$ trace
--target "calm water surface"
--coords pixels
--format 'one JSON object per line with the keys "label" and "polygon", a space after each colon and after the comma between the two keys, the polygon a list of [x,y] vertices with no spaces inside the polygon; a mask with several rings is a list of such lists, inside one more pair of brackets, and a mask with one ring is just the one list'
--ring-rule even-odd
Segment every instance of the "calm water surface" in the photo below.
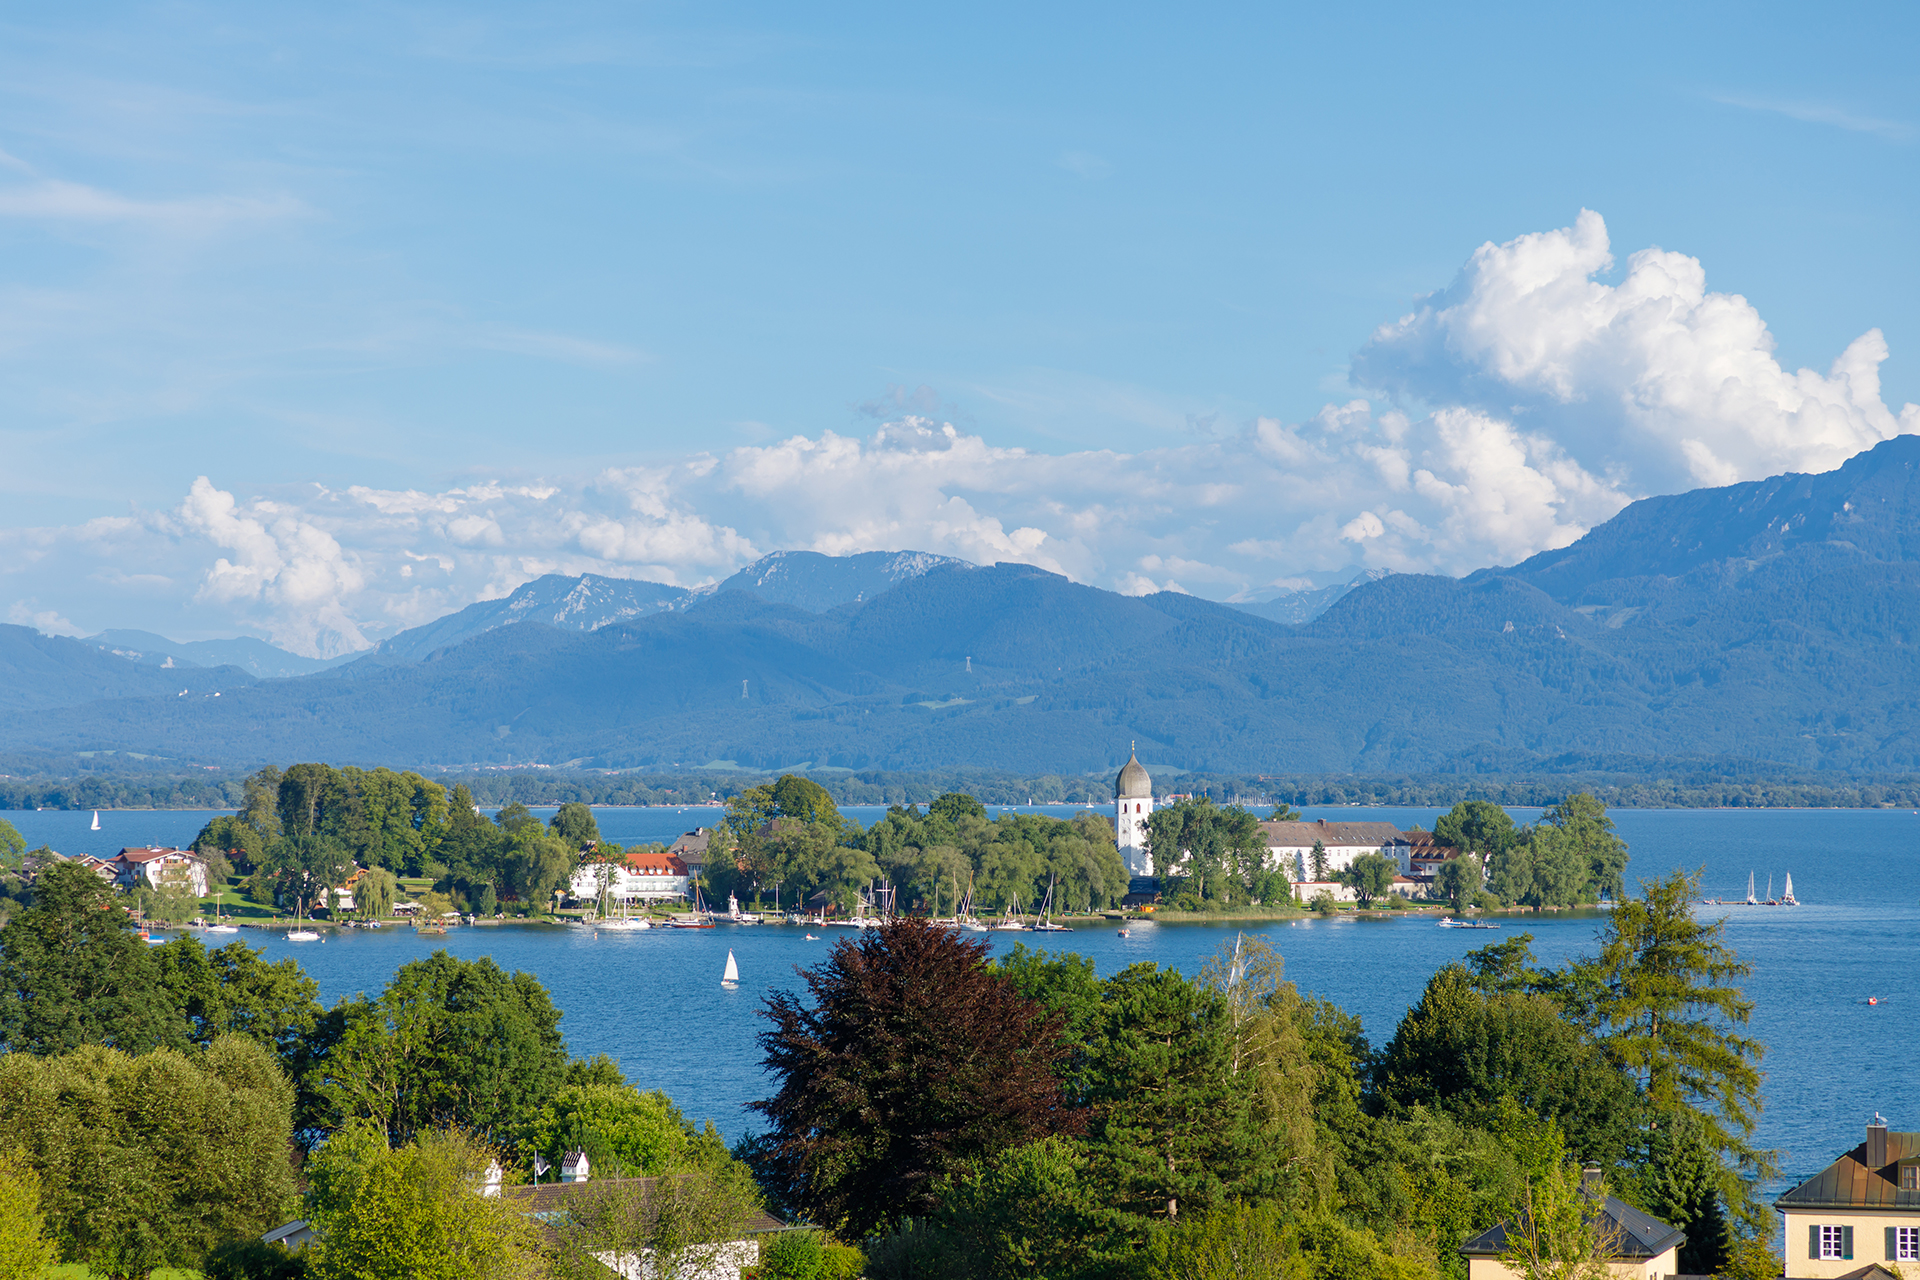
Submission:
{"label": "calm water surface", "polygon": [[[1750,870],[1762,889],[1792,872],[1800,909],[1726,908],[1728,940],[1754,968],[1746,990],[1755,1005],[1752,1032],[1769,1047],[1761,1144],[1779,1149],[1789,1180],[1815,1172],[1852,1143],[1876,1108],[1898,1129],[1920,1129],[1909,1065],[1920,1048],[1920,980],[1909,957],[1920,936],[1920,816],[1910,811],[1621,810],[1613,818],[1633,851],[1627,882],[1684,867],[1703,868],[1709,896],[1742,898]],[[566,1014],[563,1028],[574,1053],[614,1056],[635,1085],[667,1091],[696,1120],[711,1118],[730,1139],[754,1126],[745,1103],[770,1091],[759,1066],[756,1011],[767,993],[799,986],[794,967],[818,963],[844,928],[809,942],[800,928],[722,926],[712,931],[660,930],[598,937],[566,927],[510,926],[456,929],[444,938],[420,938],[408,930],[350,931],[318,943],[292,944],[265,930],[240,935],[273,958],[295,953],[328,1000],[380,989],[400,965],[438,948],[536,974]],[[1524,930],[1547,965],[1593,950],[1602,914],[1503,918],[1500,932],[1440,930],[1429,920],[1313,920],[1265,927],[1296,984],[1361,1016],[1371,1039],[1382,1044],[1437,968],[1467,951]],[[1135,928],[1126,940],[1109,927],[1056,936],[986,934],[997,952],[1021,938],[1083,953],[1105,974],[1145,959],[1192,973],[1237,931],[1229,926],[1164,925]],[[90,832],[88,812],[1,813],[34,845],[108,855],[129,844],[187,844],[211,815],[195,811],[103,812],[101,832]],[[719,820],[719,809],[600,809],[595,812],[604,835],[623,844],[662,839]],[[1310,809],[1305,816],[1431,825],[1438,809]],[[718,982],[728,949],[738,958],[743,980],[735,991]],[[847,815],[869,824],[885,810],[852,806]],[[1069,817],[1077,808],[1054,805],[1036,811]],[[1531,820],[1538,811],[1513,810],[1517,821]]]}

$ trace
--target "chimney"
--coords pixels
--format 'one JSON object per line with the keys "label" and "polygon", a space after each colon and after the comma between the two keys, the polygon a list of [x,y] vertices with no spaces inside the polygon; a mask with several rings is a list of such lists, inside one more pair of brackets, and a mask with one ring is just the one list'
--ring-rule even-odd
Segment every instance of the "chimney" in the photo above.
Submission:
{"label": "chimney", "polygon": [[1602,1169],[1596,1165],[1585,1165],[1582,1170],[1581,1184],[1583,1192],[1590,1195],[1595,1195],[1599,1193],[1602,1177]]}
{"label": "chimney", "polygon": [[1887,1164],[1887,1121],[1877,1113],[1866,1129],[1865,1157],[1864,1164],[1870,1170],[1879,1170]]}
{"label": "chimney", "polygon": [[589,1159],[583,1151],[572,1151],[564,1157],[561,1167],[561,1179],[562,1183],[585,1182],[589,1181],[590,1165]]}
{"label": "chimney", "polygon": [[487,1197],[496,1197],[500,1194],[504,1176],[504,1171],[498,1160],[490,1162],[485,1172],[480,1193]]}

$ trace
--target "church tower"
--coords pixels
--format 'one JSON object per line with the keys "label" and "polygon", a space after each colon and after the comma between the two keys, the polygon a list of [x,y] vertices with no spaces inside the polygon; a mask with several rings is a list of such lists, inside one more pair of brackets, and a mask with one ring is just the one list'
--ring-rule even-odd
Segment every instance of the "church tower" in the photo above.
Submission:
{"label": "church tower", "polygon": [[1116,844],[1132,875],[1148,876],[1153,874],[1152,859],[1147,848],[1147,819],[1153,809],[1153,797],[1150,776],[1137,759],[1137,752],[1130,752],[1129,760],[1119,773],[1116,783]]}

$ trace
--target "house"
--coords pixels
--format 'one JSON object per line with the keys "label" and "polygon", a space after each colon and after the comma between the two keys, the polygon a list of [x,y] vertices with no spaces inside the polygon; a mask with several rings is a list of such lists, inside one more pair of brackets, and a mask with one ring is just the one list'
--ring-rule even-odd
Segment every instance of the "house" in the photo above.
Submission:
{"label": "house", "polygon": [[1847,1277],[1891,1277],[1897,1265],[1910,1275],[1920,1272],[1920,1132],[1889,1133],[1885,1120],[1876,1115],[1865,1131],[1865,1141],[1839,1157],[1823,1171],[1780,1196],[1774,1203],[1785,1219],[1785,1276],[1792,1280]]}
{"label": "house", "polygon": [[641,849],[629,851],[617,859],[583,864],[571,879],[570,892],[572,897],[583,902],[598,902],[603,890],[613,902],[638,903],[679,899],[687,894],[691,874],[686,863],[673,853]]}
{"label": "house", "polygon": [[713,831],[707,828],[697,828],[680,836],[666,849],[667,854],[677,857],[693,875],[700,875],[707,862]]}
{"label": "house", "polygon": [[[544,1234],[557,1243],[576,1207],[610,1199],[638,1202],[641,1213],[648,1215],[658,1193],[671,1177],[649,1177],[589,1179],[582,1155],[574,1177],[555,1183],[502,1187],[499,1193],[503,1201],[540,1223]],[[785,1224],[763,1212],[757,1212],[739,1226],[739,1239],[710,1246],[711,1252],[693,1264],[677,1267],[673,1274],[683,1280],[738,1280],[742,1272],[759,1265],[761,1237],[788,1229]],[[658,1280],[660,1274],[649,1249],[631,1253],[610,1250],[592,1255],[612,1274],[626,1280]]]}
{"label": "house", "polygon": [[1431,832],[1411,831],[1403,833],[1383,848],[1383,853],[1394,858],[1400,865],[1401,873],[1431,883],[1434,875],[1444,862],[1459,857],[1463,851],[1453,846],[1441,844]]}
{"label": "house", "polygon": [[329,891],[332,910],[336,912],[350,912],[356,909],[353,888],[368,873],[366,868],[355,865],[352,872],[343,884]]}
{"label": "house", "polygon": [[208,892],[208,875],[206,861],[191,851],[165,847],[123,848],[109,864],[114,870],[116,886],[129,890],[139,887],[144,882],[147,887],[157,888],[167,885],[181,885],[190,888],[195,897],[205,897]]}
{"label": "house", "polygon": [[1318,821],[1264,822],[1260,824],[1267,847],[1267,861],[1269,866],[1285,871],[1297,882],[1314,880],[1312,850],[1317,843],[1324,849],[1327,873],[1347,870],[1355,858],[1365,854],[1380,854],[1392,843],[1403,838],[1395,824],[1384,822],[1330,822],[1323,819]]}
{"label": "house", "polygon": [[[1612,1197],[1598,1194],[1600,1170],[1585,1169],[1583,1179],[1589,1204],[1587,1219],[1606,1249],[1606,1269],[1615,1280],[1666,1280],[1678,1271],[1678,1251],[1685,1241],[1685,1233]],[[1469,1280],[1520,1280],[1520,1273],[1500,1260],[1506,1250],[1510,1223],[1503,1222],[1466,1241],[1460,1251],[1468,1260]]]}
{"label": "house", "polygon": [[22,864],[23,877],[27,885],[32,885],[40,872],[46,867],[57,862],[73,862],[93,872],[109,885],[115,887],[118,883],[118,871],[115,864],[91,855],[62,856],[48,847],[26,853]]}

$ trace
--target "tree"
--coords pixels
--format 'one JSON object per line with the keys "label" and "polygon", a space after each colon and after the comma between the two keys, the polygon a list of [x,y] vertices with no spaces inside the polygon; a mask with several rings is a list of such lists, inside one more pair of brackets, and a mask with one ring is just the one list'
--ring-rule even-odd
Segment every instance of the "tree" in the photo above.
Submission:
{"label": "tree", "polygon": [[235,1236],[255,1236],[286,1219],[297,1205],[289,1156],[292,1090],[267,1049],[240,1037],[223,1037],[193,1057],[166,1048],[136,1056],[94,1045],[54,1057],[0,1055],[0,1130],[23,1141],[26,1158],[42,1181],[41,1209],[64,1257],[112,1276],[143,1276],[157,1265],[194,1266],[216,1242]]}
{"label": "tree", "polygon": [[993,1280],[1016,1280],[1037,1276],[1062,1278],[1090,1271],[1125,1257],[1131,1251],[1123,1237],[1117,1239],[1088,1173],[1088,1157],[1077,1142],[1056,1136],[1016,1147],[971,1164],[951,1181],[928,1225],[939,1270],[946,1275]]}
{"label": "tree", "polygon": [[353,863],[345,847],[330,836],[304,832],[279,839],[269,845],[264,856],[265,866],[275,875],[281,897],[292,900],[310,913],[316,905],[327,904],[331,890],[345,883],[353,869]]}
{"label": "tree", "polygon": [[1556,1122],[1584,1159],[1611,1163],[1628,1157],[1641,1105],[1630,1082],[1612,1065],[1603,1049],[1563,1017],[1560,1008],[1543,996],[1518,992],[1489,995],[1475,989],[1470,972],[1458,964],[1445,966],[1429,982],[1419,1002],[1408,1012],[1372,1067],[1372,1095],[1388,1115],[1403,1116],[1416,1106],[1447,1112],[1469,1126],[1487,1127],[1506,1100]]}
{"label": "tree", "polygon": [[483,1137],[501,1140],[525,1128],[553,1096],[565,1073],[567,1056],[558,1027],[560,1016],[542,985],[529,973],[507,974],[490,960],[460,961],[443,950],[401,967],[378,1000],[348,1002],[334,1011],[340,1023],[337,1042],[309,1072],[307,1084],[317,1098],[321,1126],[334,1129],[354,1120],[367,1120],[396,1142],[457,1124]]}
{"label": "tree", "polygon": [[1604,896],[1617,902],[1624,897],[1623,874],[1628,860],[1628,847],[1618,836],[1603,803],[1590,793],[1582,792],[1567,797],[1543,816],[1541,825],[1550,826],[1560,833],[1579,866],[1583,895]]}
{"label": "tree", "polygon": [[99,877],[80,864],[62,861],[44,866],[35,881],[32,905],[0,930],[0,1031],[8,1048],[19,1053],[50,1054],[89,1044],[110,1045],[136,1052],[184,1041],[185,1027],[159,991],[155,961],[131,920]]}
{"label": "tree", "polygon": [[1481,864],[1476,856],[1464,853],[1443,861],[1435,874],[1434,890],[1450,902],[1455,913],[1464,912],[1481,889]]}
{"label": "tree", "polygon": [[928,806],[928,816],[936,816],[956,824],[964,817],[971,817],[983,820],[987,818],[986,808],[974,797],[964,793],[950,792],[942,795]]}
{"label": "tree", "polygon": [[208,823],[196,837],[191,847],[193,852],[210,861],[212,855],[217,854],[229,861],[237,860],[250,868],[263,857],[268,839],[242,815],[219,815]]}
{"label": "tree", "polygon": [[1155,1280],[1289,1280],[1310,1275],[1315,1280],[1436,1280],[1438,1274],[1421,1260],[1392,1256],[1376,1237],[1321,1214],[1296,1219],[1275,1205],[1237,1201],[1207,1214],[1185,1219],[1151,1241],[1145,1274]]}
{"label": "tree", "polygon": [[244,780],[244,806],[238,816],[256,833],[263,846],[281,834],[279,811],[279,791],[282,775],[276,767],[266,766]]}
{"label": "tree", "polygon": [[1684,1112],[1657,1117],[1648,1138],[1646,1158],[1641,1166],[1642,1203],[1658,1218],[1687,1232],[1677,1260],[1683,1272],[1702,1275],[1718,1274],[1731,1262],[1729,1230],[1722,1207],[1720,1162],[1698,1116]]}
{"label": "tree", "polygon": [[1584,1188],[1579,1164],[1561,1163],[1528,1178],[1519,1211],[1507,1228],[1501,1262],[1526,1280],[1607,1280],[1611,1273],[1606,1261],[1619,1243],[1600,1227],[1593,1201],[1606,1193],[1602,1187]]}
{"label": "tree", "polygon": [[398,878],[388,869],[376,866],[368,869],[353,886],[355,912],[363,919],[384,919],[392,915],[392,909],[399,890]]}
{"label": "tree", "polygon": [[1369,906],[1373,900],[1388,895],[1397,871],[1397,863],[1382,854],[1361,854],[1337,877],[1341,883],[1353,889],[1361,907]]}
{"label": "tree", "polygon": [[1470,800],[1460,802],[1435,822],[1434,834],[1438,843],[1485,856],[1503,852],[1516,838],[1515,826],[1510,815],[1499,805],[1486,801]]}
{"label": "tree", "polygon": [[583,803],[572,802],[561,805],[548,825],[553,835],[562,840],[573,850],[578,851],[600,843],[601,837],[593,812],[590,807]]}
{"label": "tree", "polygon": [[320,1231],[309,1273],[319,1280],[527,1280],[542,1273],[535,1225],[504,1197],[476,1194],[495,1152],[459,1131],[427,1131],[399,1149],[390,1149],[377,1131],[358,1127],[335,1137],[309,1163],[311,1219]]}
{"label": "tree", "polygon": [[669,1097],[658,1091],[643,1092],[626,1085],[598,1084],[569,1084],[562,1087],[525,1129],[517,1146],[529,1161],[536,1152],[557,1168],[567,1151],[584,1150],[597,1177],[657,1176],[683,1163],[698,1136]]}
{"label": "tree", "polygon": [[761,1153],[759,1175],[822,1223],[857,1236],[930,1211],[938,1201],[937,1183],[971,1159],[1078,1126],[1078,1117],[1066,1108],[1055,1069],[1065,1050],[1058,1023],[987,964],[988,946],[905,917],[837,944],[824,962],[803,974],[813,1004],[808,1008],[790,991],[770,997],[762,1014],[772,1025],[759,1036],[767,1069],[780,1086],[774,1096],[751,1104],[772,1126]]}
{"label": "tree", "polygon": [[1316,839],[1308,857],[1308,868],[1314,882],[1323,883],[1327,881],[1329,865],[1327,853],[1323,841]]}
{"label": "tree", "polygon": [[1576,974],[1595,992],[1592,1011],[1600,1036],[1617,1063],[1638,1080],[1651,1108],[1658,1113],[1692,1112],[1709,1147],[1750,1174],[1749,1182],[1723,1174],[1722,1193],[1749,1223],[1764,1215],[1751,1193],[1751,1175],[1771,1169],[1770,1158],[1749,1143],[1761,1107],[1759,1062],[1765,1046],[1739,1031],[1751,1018],[1752,1005],[1736,982],[1751,970],[1724,941],[1724,920],[1704,921],[1693,912],[1699,876],[1679,871],[1642,888],[1643,897],[1620,902],[1610,914],[1598,958],[1575,966]]}
{"label": "tree", "polygon": [[0,819],[0,869],[9,870],[20,870],[26,845],[24,837],[7,821]]}
{"label": "tree", "polygon": [[1230,901],[1238,890],[1243,901],[1254,877],[1263,870],[1267,847],[1256,816],[1240,806],[1219,807],[1202,795],[1157,810],[1147,818],[1148,847],[1163,874],[1172,873],[1176,866],[1183,866],[1203,896]]}
{"label": "tree", "polygon": [[562,1277],[597,1278],[607,1276],[611,1258],[622,1275],[699,1276],[733,1273],[733,1268],[722,1266],[760,1208],[760,1199],[745,1168],[729,1161],[717,1166],[687,1169],[651,1181],[592,1183],[569,1202],[565,1219],[552,1225],[558,1243],[555,1272]]}
{"label": "tree", "polygon": [[209,952],[196,937],[178,937],[151,951],[158,970],[157,980],[168,1004],[186,1021],[188,1042],[205,1047],[228,1033],[244,1036],[274,1052],[292,1078],[306,1066],[307,1042],[325,1013],[318,1001],[319,987],[292,958],[266,963],[261,952],[237,941]]}
{"label": "tree", "polygon": [[57,1260],[57,1251],[45,1231],[45,1222],[40,1209],[41,1179],[22,1155],[0,1153],[0,1280],[36,1280]]}
{"label": "tree", "polygon": [[1219,991],[1188,983],[1176,972],[1144,963],[1130,966],[1104,983],[1101,1016],[1088,1045],[1091,1114],[1087,1138],[1095,1179],[1108,1203],[1140,1227],[1223,1202],[1258,1172],[1250,1158],[1256,1146],[1249,1095],[1232,1084],[1231,1006]]}

